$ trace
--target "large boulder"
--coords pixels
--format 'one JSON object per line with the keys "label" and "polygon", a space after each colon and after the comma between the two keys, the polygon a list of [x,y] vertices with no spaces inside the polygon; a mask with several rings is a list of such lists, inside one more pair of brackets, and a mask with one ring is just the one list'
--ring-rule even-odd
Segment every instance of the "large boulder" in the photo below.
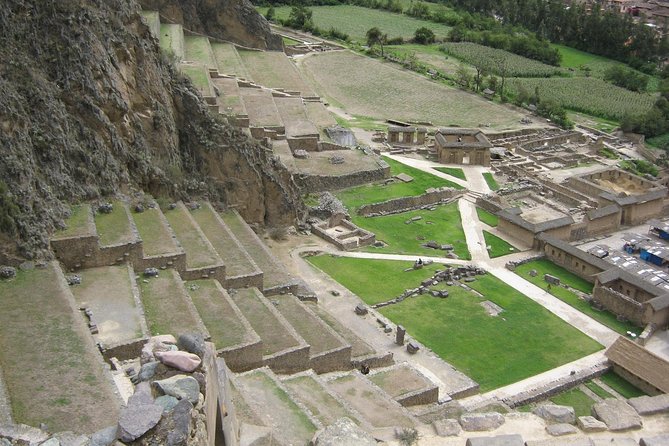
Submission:
{"label": "large boulder", "polygon": [[180,400],[171,411],[164,415],[160,423],[156,429],[154,437],[160,440],[156,443],[167,446],[186,446],[193,427],[191,412],[193,408],[192,404],[186,400]]}
{"label": "large boulder", "polygon": [[485,413],[474,413],[462,415],[459,420],[460,424],[465,431],[489,431],[497,428],[504,424],[505,420],[503,416],[496,412],[489,412]]}
{"label": "large boulder", "polygon": [[433,422],[433,426],[437,435],[443,437],[452,436],[456,436],[460,433],[461,429],[460,425],[457,420],[453,419],[441,419]]}
{"label": "large boulder", "polygon": [[646,437],[642,437],[639,444],[641,446],[664,446],[669,445],[669,434],[658,435],[660,436]]}
{"label": "large boulder", "polygon": [[163,410],[162,406],[154,404],[140,404],[138,403],[122,408],[120,414],[118,424],[118,438],[124,442],[130,442],[139,438],[158,424],[162,416]]}
{"label": "large boulder", "polygon": [[155,358],[167,366],[172,367],[185,372],[192,372],[200,366],[201,360],[197,354],[191,353],[184,351],[156,351],[154,354]]}
{"label": "large boulder", "polygon": [[94,433],[91,437],[90,446],[108,446],[112,445],[115,441],[117,436],[117,426],[110,426],[110,427],[100,430]]}
{"label": "large boulder", "polygon": [[163,394],[172,396],[178,399],[186,399],[192,404],[197,404],[200,392],[200,386],[196,379],[191,376],[183,375],[176,375],[163,380],[153,382],[153,385]]}
{"label": "large boulder", "polygon": [[643,396],[629,399],[628,402],[640,415],[653,415],[655,414],[669,412],[669,394],[662,394],[655,396]]}
{"label": "large boulder", "polygon": [[545,404],[537,407],[533,411],[534,414],[551,423],[563,423],[574,424],[576,421],[575,413],[573,407],[549,404]]}
{"label": "large boulder", "polygon": [[345,417],[339,419],[329,426],[317,432],[314,436],[312,442],[316,446],[376,446],[376,440],[368,433],[355,424],[351,419]]}
{"label": "large boulder", "polygon": [[205,340],[202,334],[198,333],[187,333],[179,336],[178,340],[177,345],[179,349],[196,355],[203,359],[206,349]]}
{"label": "large boulder", "polygon": [[624,401],[610,398],[598,403],[594,404],[592,410],[594,416],[605,423],[610,431],[621,431],[633,429],[640,429],[642,426],[642,420],[634,408]]}

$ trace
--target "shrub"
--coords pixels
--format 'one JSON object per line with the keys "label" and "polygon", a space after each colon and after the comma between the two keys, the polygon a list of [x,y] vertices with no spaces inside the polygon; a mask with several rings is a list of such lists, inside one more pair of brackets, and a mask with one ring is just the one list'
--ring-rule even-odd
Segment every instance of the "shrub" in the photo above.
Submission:
{"label": "shrub", "polygon": [[270,238],[275,241],[282,241],[287,239],[288,233],[287,229],[284,227],[274,227],[269,229],[268,233]]}
{"label": "shrub", "polygon": [[414,42],[425,45],[435,42],[435,36],[434,32],[430,29],[425,27],[421,27],[416,30],[414,36]]}
{"label": "shrub", "polygon": [[414,428],[404,428],[396,433],[396,436],[402,446],[412,446],[418,441],[419,435],[418,431]]}

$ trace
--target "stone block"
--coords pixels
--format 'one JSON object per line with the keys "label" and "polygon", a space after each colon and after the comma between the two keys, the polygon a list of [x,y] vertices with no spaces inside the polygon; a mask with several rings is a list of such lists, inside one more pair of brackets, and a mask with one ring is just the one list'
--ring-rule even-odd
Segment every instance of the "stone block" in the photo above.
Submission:
{"label": "stone block", "polygon": [[593,405],[592,411],[594,416],[605,423],[610,431],[621,431],[633,429],[640,429],[643,425],[640,417],[633,407],[623,401],[611,398],[597,404]]}
{"label": "stone block", "polygon": [[568,406],[555,405],[551,404],[546,404],[537,407],[533,411],[534,414],[551,423],[563,423],[574,424],[576,420],[574,409]]}
{"label": "stone block", "polygon": [[658,435],[660,436],[646,437],[642,437],[639,443],[640,446],[664,446],[669,445],[669,434]]}
{"label": "stone block", "polygon": [[593,432],[599,432],[607,430],[607,427],[605,423],[596,419],[595,417],[591,416],[582,416],[577,418],[577,423],[578,427],[584,432],[588,433]]}
{"label": "stone block", "polygon": [[662,394],[655,396],[643,396],[629,399],[628,402],[640,415],[653,415],[655,414],[669,412],[669,394]]}
{"label": "stone block", "polygon": [[464,431],[489,431],[497,428],[504,424],[505,420],[502,415],[496,412],[488,412],[484,413],[474,413],[462,415],[459,421]]}
{"label": "stone block", "polygon": [[476,437],[467,439],[466,446],[524,446],[524,442],[521,435],[515,434],[508,435],[502,435],[490,437]]}
{"label": "stone block", "polygon": [[331,425],[317,432],[314,436],[312,443],[315,446],[344,446],[348,445],[365,446],[376,446],[376,440],[368,433],[363,430],[358,426],[349,418],[340,418]]}
{"label": "stone block", "polygon": [[578,431],[574,425],[566,423],[556,423],[558,424],[553,424],[546,426],[546,430],[548,434],[555,437],[559,437],[576,433]]}
{"label": "stone block", "polygon": [[578,437],[574,438],[560,438],[541,440],[533,440],[525,442],[525,446],[594,446],[594,444],[590,438],[584,437]]}
{"label": "stone block", "polygon": [[457,420],[453,419],[443,419],[441,420],[437,420],[433,422],[433,426],[437,435],[443,437],[452,436],[456,436],[460,433],[461,429],[460,425]]}
{"label": "stone block", "polygon": [[626,437],[618,437],[614,438],[598,438],[592,439],[594,446],[638,446],[638,442],[632,438]]}

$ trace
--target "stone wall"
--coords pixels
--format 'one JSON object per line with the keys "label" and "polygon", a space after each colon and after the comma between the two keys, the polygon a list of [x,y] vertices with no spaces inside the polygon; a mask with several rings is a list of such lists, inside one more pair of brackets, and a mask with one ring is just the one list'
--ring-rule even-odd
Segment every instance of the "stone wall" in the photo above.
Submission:
{"label": "stone wall", "polygon": [[216,361],[218,374],[217,378],[218,382],[218,400],[219,410],[217,420],[217,431],[222,437],[222,441],[217,442],[217,445],[236,446],[239,444],[239,421],[237,417],[235,406],[232,399],[232,391],[229,378],[230,372],[224,359],[218,358]]}
{"label": "stone wall", "polygon": [[309,152],[319,151],[319,140],[318,136],[304,136],[306,137],[288,138],[287,141],[289,146],[292,152],[299,150],[303,150]]}
{"label": "stone wall", "polygon": [[51,240],[51,248],[57,258],[64,266],[69,271],[98,266],[94,264],[96,260],[95,256],[99,250],[99,239],[97,235],[89,235],[91,236],[54,239]]}
{"label": "stone wall", "polygon": [[423,405],[436,403],[439,398],[439,388],[435,386],[424,389],[420,389],[416,391],[411,392],[396,399],[397,402],[406,407],[409,406]]}
{"label": "stone wall", "polygon": [[276,373],[283,374],[290,374],[299,372],[309,368],[309,360],[310,345],[301,345],[294,348],[285,350],[272,355],[265,356],[264,359],[265,364]]}
{"label": "stone wall", "polygon": [[233,276],[234,277],[227,276],[224,282],[220,282],[228,289],[255,288],[262,289],[264,273],[262,271],[258,271],[250,274],[245,275]]}
{"label": "stone wall", "polygon": [[534,152],[528,150],[531,149],[543,146],[549,146],[568,143],[569,142],[573,142],[582,143],[587,141],[587,137],[579,132],[570,132],[572,133],[562,134],[552,137],[538,139],[526,142],[520,145],[520,150],[517,152],[526,155]]}
{"label": "stone wall", "polygon": [[321,141],[318,143],[318,147],[319,151],[325,151],[344,150],[350,150],[350,148],[348,147],[333,143],[331,142]]}
{"label": "stone wall", "polygon": [[342,345],[341,347],[327,351],[311,357],[309,367],[313,369],[318,374],[350,369],[351,361],[351,351],[352,347],[349,345]]}
{"label": "stone wall", "polygon": [[658,389],[639,377],[616,364],[614,364],[613,367],[614,372],[639,389],[643,391],[647,394],[651,396],[662,394],[662,392]]}
{"label": "stone wall", "polygon": [[341,250],[348,251],[363,246],[372,245],[375,241],[375,234],[364,229],[360,228],[349,220],[343,220],[338,224],[349,231],[345,233],[336,235],[331,234],[327,231],[328,227],[328,222],[320,223],[312,226],[312,232],[316,235],[333,244]]}
{"label": "stone wall", "polygon": [[529,246],[533,246],[534,242],[534,238],[535,234],[533,232],[523,228],[505,219],[501,218],[498,220],[498,224],[497,228],[501,233],[506,234],[518,240],[522,241],[525,245]]}
{"label": "stone wall", "polygon": [[610,288],[606,287],[596,287],[593,291],[593,301],[600,304],[605,308],[616,315],[622,316],[639,327],[644,325],[643,319],[644,313],[642,304],[629,297]]}
{"label": "stone wall", "polygon": [[378,215],[383,215],[399,213],[443,202],[461,196],[464,191],[456,189],[443,187],[441,188],[426,191],[426,193],[416,196],[402,197],[385,201],[380,203],[376,203],[362,206],[357,210],[358,214],[366,217]]}
{"label": "stone wall", "polygon": [[211,279],[215,279],[224,284],[226,279],[225,272],[225,266],[221,264],[209,267],[190,269],[186,269],[179,272],[182,279],[186,281],[191,280],[195,280],[205,278]]}
{"label": "stone wall", "polygon": [[384,180],[390,175],[390,167],[386,164],[372,170],[360,171],[343,175],[317,175],[301,174],[293,176],[300,190],[311,193],[337,190],[359,185]]}
{"label": "stone wall", "polygon": [[206,417],[205,421],[208,437],[208,446],[215,446],[217,443],[216,439],[217,431],[216,426],[219,407],[218,400],[219,394],[218,365],[217,365],[215,348],[214,344],[207,342],[204,356],[202,359],[202,365],[206,379],[204,387],[205,392],[204,407],[204,413]]}
{"label": "stone wall", "polygon": [[501,205],[493,200],[489,199],[484,196],[476,198],[476,206],[481,208],[491,213],[495,214],[499,211],[503,209]]}
{"label": "stone wall", "polygon": [[394,364],[393,353],[389,352],[383,353],[375,353],[361,357],[352,358],[350,364],[351,368],[359,369],[363,364],[368,366],[370,368],[377,368],[390,366]]}
{"label": "stone wall", "polygon": [[596,377],[600,376],[609,370],[608,360],[604,359],[599,363],[587,369],[579,371],[572,375],[567,375],[542,386],[522,392],[512,396],[503,399],[503,402],[513,408],[534,402],[543,401],[551,397],[575,387]]}
{"label": "stone wall", "polygon": [[[596,278],[593,276],[604,271],[592,264],[577,258],[559,248],[554,246],[549,243],[546,243],[543,248],[546,257],[554,263],[581,277],[590,282],[594,283]],[[593,260],[598,258],[592,256]]]}
{"label": "stone wall", "polygon": [[103,346],[102,353],[103,358],[110,364],[111,358],[115,358],[120,361],[124,361],[140,357],[141,351],[144,345],[148,340],[147,336],[126,342],[109,346]]}

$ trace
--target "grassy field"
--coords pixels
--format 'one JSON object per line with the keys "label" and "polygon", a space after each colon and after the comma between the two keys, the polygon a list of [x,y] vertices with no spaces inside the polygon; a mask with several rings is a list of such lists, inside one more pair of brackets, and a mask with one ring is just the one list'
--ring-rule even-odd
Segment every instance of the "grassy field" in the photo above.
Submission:
{"label": "grassy field", "polygon": [[[525,279],[546,290],[551,294],[578,310],[619,333],[624,334],[629,331],[639,334],[641,329],[628,322],[624,322],[618,321],[615,315],[607,311],[598,311],[591,307],[589,303],[582,299],[576,294],[568,289],[560,286],[553,286],[547,290],[547,284],[544,280],[544,274],[550,274],[559,278],[561,282],[573,288],[581,291],[585,293],[592,293],[592,284],[546,259],[540,259],[518,266],[515,272]],[[537,276],[531,277],[528,272],[533,269],[537,271]]]}
{"label": "grassy field", "polygon": [[186,60],[196,62],[208,68],[217,68],[211,46],[208,38],[203,36],[184,36],[184,48]]}
{"label": "grassy field", "polygon": [[[421,246],[429,241],[435,241],[440,244],[451,244],[454,248],[453,252],[461,259],[467,260],[471,258],[467,246],[457,202],[439,206],[434,211],[424,210],[418,210],[383,216],[373,217],[352,216],[352,221],[359,226],[375,233],[376,239],[384,241],[388,246],[383,248],[365,247],[365,251],[401,254],[413,254],[427,256],[444,256],[447,252]],[[420,216],[422,219],[406,224],[409,219]]]}
{"label": "grassy field", "polygon": [[209,74],[207,68],[201,65],[196,65],[180,64],[179,69],[182,74],[188,77],[201,94],[205,96],[212,96],[211,87],[209,81]]}
{"label": "grassy field", "polygon": [[497,236],[489,232],[484,230],[483,233],[486,245],[490,247],[488,251],[490,257],[494,258],[510,254],[518,251],[514,246]]}
{"label": "grassy field", "polygon": [[609,371],[600,377],[601,381],[626,398],[631,398],[646,395],[646,393],[636,387],[612,371]]}
{"label": "grassy field", "polygon": [[177,252],[177,247],[171,233],[162,219],[160,215],[161,211],[157,207],[145,209],[143,213],[133,213],[132,216],[134,220],[142,241],[142,245],[145,256],[154,256],[162,254]]}
{"label": "grassy field", "polygon": [[480,221],[492,227],[496,227],[498,224],[498,220],[499,220],[497,216],[481,208],[477,208],[477,215]]}
{"label": "grassy field", "polygon": [[549,399],[554,403],[560,405],[570,406],[574,408],[575,414],[578,417],[591,415],[591,408],[596,402],[579,389],[575,388],[559,394]]}
{"label": "grassy field", "polygon": [[72,206],[70,210],[71,213],[69,218],[65,220],[66,228],[58,231],[54,234],[55,237],[62,238],[80,236],[89,234],[89,229],[88,224],[91,211],[90,205],[86,204]]}
{"label": "grassy field", "polygon": [[491,190],[495,191],[499,189],[499,186],[497,182],[494,178],[492,173],[487,172],[482,174],[488,186]]}
{"label": "grassy field", "polygon": [[449,57],[441,50],[439,44],[426,45],[414,44],[405,44],[403,45],[390,45],[384,48],[389,54],[393,54],[397,57],[401,58],[406,57],[410,54],[414,54],[418,62],[423,64],[441,73],[452,77],[456,75],[461,66],[474,75],[475,69],[469,65],[455,58]]}
{"label": "grassy field", "polygon": [[282,88],[287,90],[298,91],[307,96],[314,94],[301,77],[295,66],[283,52],[267,51],[250,51],[238,50],[238,53],[247,71],[255,82],[267,87],[276,88]]}
{"label": "grassy field", "polygon": [[352,214],[356,209],[365,204],[376,203],[399,197],[422,195],[428,188],[447,187],[451,187],[457,189],[462,189],[462,186],[406,165],[392,159],[383,157],[390,166],[392,176],[404,173],[413,177],[413,181],[406,183],[399,181],[386,185],[380,183],[364,185],[347,189],[336,193],[337,196],[349,210]]}
{"label": "grassy field", "polygon": [[46,268],[18,272],[15,279],[0,281],[0,363],[15,422],[36,426],[45,422],[53,432],[66,430],[84,433],[94,432],[116,422],[120,400],[113,395],[110,383],[103,374],[103,365],[88,333],[75,309],[70,306],[67,297],[68,290],[57,270],[51,264]]}
{"label": "grassy field", "polygon": [[382,123],[378,120],[374,118],[369,117],[360,115],[352,115],[352,119],[346,119],[340,116],[334,115],[334,118],[337,124],[345,128],[359,128],[365,130],[387,130],[387,124]]}
{"label": "grassy field", "polygon": [[165,216],[181,244],[186,253],[187,265],[190,268],[200,268],[219,264],[221,261],[217,254],[207,242],[196,228],[195,224],[191,220],[184,205],[180,205],[176,209],[165,212]]}
{"label": "grassy field", "polygon": [[129,219],[123,204],[118,201],[112,202],[113,210],[110,214],[98,213],[95,214],[95,222],[101,246],[108,246],[130,241],[134,238],[130,225]]}
{"label": "grassy field", "polygon": [[345,109],[348,113],[382,119],[394,119],[431,122],[435,125],[474,127],[489,124],[491,129],[514,129],[520,127],[521,113],[491,102],[480,97],[427,79],[417,74],[400,69],[396,65],[357,55],[350,51],[319,53],[302,59],[298,64],[307,80],[311,82],[315,89],[331,103]]}
{"label": "grassy field", "polygon": [[[399,37],[406,39],[413,38],[416,29],[426,27],[432,30],[438,38],[447,37],[450,27],[432,22],[417,19],[404,15],[396,14],[386,11],[349,5],[337,5],[335,6],[325,6],[309,7],[313,12],[313,22],[320,29],[327,30],[334,28],[349,35],[352,40],[360,42],[366,42],[366,31],[373,27],[377,27],[390,38]],[[290,13],[291,7],[284,6],[275,8],[277,19],[287,19]],[[258,8],[263,15],[266,13],[267,8]]]}
{"label": "grassy field", "polygon": [[[388,260],[373,260],[339,257],[328,255],[306,257],[309,262],[328,274],[362,299],[367,305],[372,305],[392,299],[403,293],[406,289],[418,287],[421,281],[431,277],[437,269],[443,269],[443,265],[437,264],[428,265],[419,270],[403,271],[412,267],[413,263]],[[394,280],[385,280],[392,277]]]}
{"label": "grassy field", "polygon": [[[520,293],[492,276],[480,276],[469,285],[485,297],[480,298],[460,287],[449,287],[450,296],[446,299],[436,299],[425,294],[379,310],[392,321],[407,328],[408,333],[478,382],[483,392],[529,377],[599,350],[601,346]],[[369,303],[388,300],[430,273],[426,271],[400,272],[410,263],[382,261],[330,257],[309,258],[312,262]],[[489,316],[480,304],[481,300],[491,300],[505,310],[499,317]],[[396,287],[385,295],[379,292],[392,286]],[[417,277],[411,280],[405,279],[404,274],[413,274]],[[391,282],[390,277],[398,278]]]}
{"label": "grassy field", "polygon": [[466,177],[464,172],[461,168],[443,167],[437,167],[436,170],[438,171],[462,180],[466,182]]}
{"label": "grassy field", "polygon": [[616,86],[594,77],[572,77],[568,78],[509,78],[507,84],[510,90],[517,92],[521,87],[531,94],[538,90],[540,98],[552,100],[568,109],[598,116],[606,117],[612,119],[621,119],[625,114],[640,115],[650,110],[655,101],[655,96],[645,93],[636,93]]}
{"label": "grassy field", "polygon": [[442,45],[443,51],[449,55],[472,65],[480,65],[486,67],[488,71],[499,75],[501,63],[504,66],[507,76],[518,77],[548,77],[563,74],[563,72],[560,68],[542,63],[538,61],[526,58],[506,51],[485,46],[470,42],[449,42]]}

